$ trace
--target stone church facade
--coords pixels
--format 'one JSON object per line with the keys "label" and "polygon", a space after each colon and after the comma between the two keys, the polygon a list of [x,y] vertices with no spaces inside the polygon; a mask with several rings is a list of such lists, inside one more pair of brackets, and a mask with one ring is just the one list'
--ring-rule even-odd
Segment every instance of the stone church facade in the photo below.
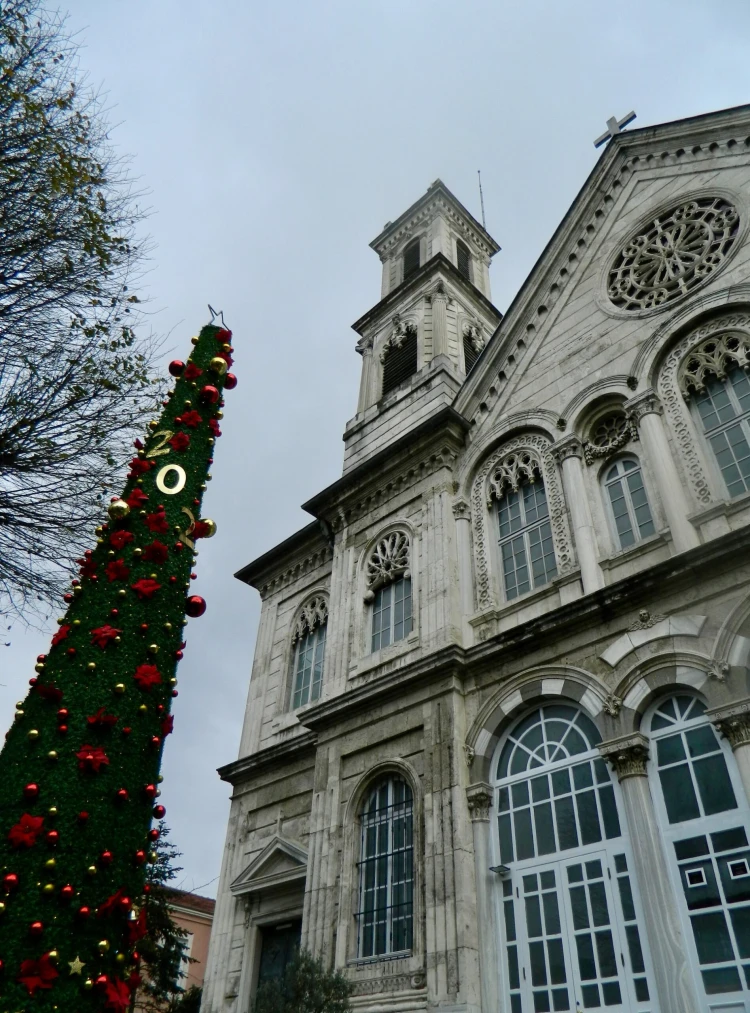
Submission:
{"label": "stone church facade", "polygon": [[363,369],[357,414],[346,426],[343,476],[304,505],[313,522],[237,573],[263,600],[239,759],[219,770],[233,792],[202,1010],[206,1013],[248,1013],[258,981],[278,972],[298,943],[350,976],[355,1013],[538,1013],[592,1010],[622,1013],[750,1013],[750,106],[619,134],[611,141],[503,318],[490,301],[488,265],[498,245],[439,180],[372,242],[383,268],[380,301],[355,323]]}

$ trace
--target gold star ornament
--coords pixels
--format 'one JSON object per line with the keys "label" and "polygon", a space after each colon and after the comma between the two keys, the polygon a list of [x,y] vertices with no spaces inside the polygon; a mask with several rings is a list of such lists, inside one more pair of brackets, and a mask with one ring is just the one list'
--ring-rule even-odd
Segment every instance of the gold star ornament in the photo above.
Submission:
{"label": "gold star ornament", "polygon": [[85,964],[81,962],[79,957],[77,955],[73,962],[69,962],[70,972],[71,975],[77,974],[80,975]]}

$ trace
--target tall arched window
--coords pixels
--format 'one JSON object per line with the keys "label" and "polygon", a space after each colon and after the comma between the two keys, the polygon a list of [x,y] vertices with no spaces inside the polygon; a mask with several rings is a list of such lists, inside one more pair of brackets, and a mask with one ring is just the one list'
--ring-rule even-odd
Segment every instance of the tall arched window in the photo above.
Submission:
{"label": "tall arched window", "polygon": [[367,564],[366,576],[368,589],[364,599],[372,604],[371,651],[376,651],[407,637],[412,632],[412,587],[410,565],[410,538],[404,531],[395,531],[379,540],[370,554]]}
{"label": "tall arched window", "polygon": [[361,833],[359,868],[358,955],[362,958],[400,953],[411,950],[413,943],[413,903],[414,881],[413,830],[413,798],[410,786],[401,778],[392,775],[374,786],[366,797],[360,813]]}
{"label": "tall arched window", "polygon": [[293,638],[294,643],[293,680],[291,707],[295,709],[309,702],[319,699],[322,687],[328,608],[326,599],[322,596],[315,596],[302,609],[296,623]]}
{"label": "tall arched window", "polygon": [[728,370],[724,382],[711,375],[706,378],[705,387],[695,398],[697,410],[703,425],[704,431],[719,466],[730,496],[734,497],[750,489],[750,380],[744,371],[735,366]]}
{"label": "tall arched window", "polygon": [[668,857],[683,903],[682,914],[687,940],[692,940],[689,957],[707,996],[736,994],[736,999],[744,1004],[733,1008],[744,1009],[750,1000],[750,851],[747,808],[731,751],[721,743],[705,714],[705,705],[694,695],[678,694],[660,702],[650,718],[651,763],[655,766],[661,790],[658,807]]}
{"label": "tall arched window", "polygon": [[635,457],[624,457],[607,466],[604,471],[602,479],[611,520],[619,547],[623,549],[653,534],[655,529],[639,463]]}
{"label": "tall arched window", "polygon": [[382,397],[396,388],[417,371],[418,361],[418,344],[417,329],[414,324],[403,322],[400,318],[396,317],[393,330],[390,336],[383,346],[380,357],[382,365]]}
{"label": "tall arched window", "polygon": [[557,574],[557,569],[544,482],[539,478],[533,481],[525,480],[515,489],[507,487],[497,504],[499,547],[505,596],[509,600],[534,588],[540,587],[552,580]]}
{"label": "tall arched window", "polygon": [[461,239],[456,241],[456,255],[457,259],[456,264],[458,270],[467,280],[471,280],[470,273],[471,256],[469,248]]}
{"label": "tall arched window", "polygon": [[404,247],[403,258],[403,279],[404,281],[419,270],[420,264],[420,238],[415,238]]}
{"label": "tall arched window", "polygon": [[637,901],[630,875],[630,854],[623,836],[611,774],[596,748],[602,737],[591,719],[577,705],[545,704],[517,723],[501,747],[496,769],[497,833],[495,840],[501,877],[506,981],[511,1013],[568,1010],[648,1010],[649,984],[637,920]]}

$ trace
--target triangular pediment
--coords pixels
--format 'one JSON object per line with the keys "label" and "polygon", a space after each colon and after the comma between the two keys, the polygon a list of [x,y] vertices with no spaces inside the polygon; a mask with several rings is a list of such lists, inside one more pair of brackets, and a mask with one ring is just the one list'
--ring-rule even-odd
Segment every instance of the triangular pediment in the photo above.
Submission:
{"label": "triangular pediment", "polygon": [[306,876],[308,855],[307,850],[291,839],[276,834],[231,885],[231,891],[235,896],[256,893],[304,881]]}

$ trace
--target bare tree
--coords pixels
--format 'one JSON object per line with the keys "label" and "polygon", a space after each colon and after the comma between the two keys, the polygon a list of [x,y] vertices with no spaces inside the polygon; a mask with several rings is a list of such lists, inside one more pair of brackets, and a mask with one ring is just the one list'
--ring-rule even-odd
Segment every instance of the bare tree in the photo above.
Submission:
{"label": "bare tree", "polygon": [[67,29],[65,16],[44,6],[42,0],[0,0],[0,612],[23,614],[42,609],[58,593],[71,560],[91,538],[92,523],[101,516],[103,499],[116,482],[134,432],[143,428],[144,413],[151,409],[160,391],[151,369],[156,350],[154,338],[135,335],[135,318],[143,319],[132,290],[147,251],[136,230],[143,216],[125,163],[113,153],[108,137],[109,126],[101,97],[88,86],[78,63],[79,45]]}

